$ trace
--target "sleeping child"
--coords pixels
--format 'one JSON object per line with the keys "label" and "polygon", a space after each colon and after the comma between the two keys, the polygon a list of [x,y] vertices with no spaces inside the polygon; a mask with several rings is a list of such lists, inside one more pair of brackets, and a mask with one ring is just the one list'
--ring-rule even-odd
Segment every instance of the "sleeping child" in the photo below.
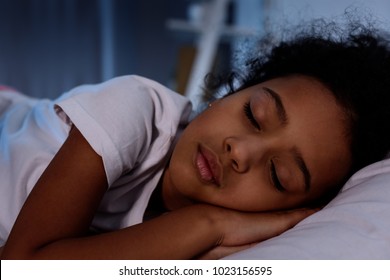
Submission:
{"label": "sleeping child", "polygon": [[325,25],[319,29],[314,28],[255,53],[248,60],[246,67],[226,76],[209,75],[206,79],[206,89],[213,94],[225,84],[224,96],[213,99],[204,111],[191,119],[191,104],[186,98],[149,79],[137,76],[123,76],[95,85],[81,85],[54,100],[37,100],[9,90],[0,92],[0,174],[1,180],[0,243],[2,259],[173,259],[220,258],[280,234],[317,210],[332,198],[351,175],[361,168],[385,157],[390,145],[389,127],[383,120],[390,120],[390,47],[388,39],[377,31],[363,26],[328,30]]}

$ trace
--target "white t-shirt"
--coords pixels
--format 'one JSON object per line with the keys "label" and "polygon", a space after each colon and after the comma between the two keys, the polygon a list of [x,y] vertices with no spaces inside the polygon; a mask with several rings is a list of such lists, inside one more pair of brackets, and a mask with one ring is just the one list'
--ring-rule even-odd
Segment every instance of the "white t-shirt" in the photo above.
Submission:
{"label": "white t-shirt", "polygon": [[149,199],[161,176],[164,168],[168,161],[173,143],[187,123],[191,112],[191,106],[186,98],[153,81],[137,76],[122,76],[98,85],[86,85],[75,88],[54,101],[32,99],[13,92],[0,92],[0,246],[2,246],[7,238],[14,222],[27,196],[46,167],[67,137],[71,123],[77,127],[95,151],[102,157],[109,185],[109,189],[103,198],[93,222],[93,228],[104,230],[121,228],[141,222]]}

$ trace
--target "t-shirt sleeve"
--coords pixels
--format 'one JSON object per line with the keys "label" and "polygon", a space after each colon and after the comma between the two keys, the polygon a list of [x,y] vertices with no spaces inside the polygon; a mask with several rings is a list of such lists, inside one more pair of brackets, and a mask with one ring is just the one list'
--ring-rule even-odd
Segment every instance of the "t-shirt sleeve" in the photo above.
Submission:
{"label": "t-shirt sleeve", "polygon": [[59,116],[70,124],[74,124],[84,136],[96,153],[102,157],[109,186],[123,174],[129,171],[142,159],[146,152],[152,138],[154,117],[154,104],[153,97],[156,91],[141,80],[135,76],[126,76],[113,79],[98,85],[86,85],[75,88],[59,99],[56,105]]}

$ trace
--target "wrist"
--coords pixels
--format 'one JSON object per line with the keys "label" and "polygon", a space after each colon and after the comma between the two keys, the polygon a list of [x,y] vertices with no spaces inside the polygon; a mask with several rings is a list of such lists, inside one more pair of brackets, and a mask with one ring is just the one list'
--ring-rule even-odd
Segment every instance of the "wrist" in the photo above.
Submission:
{"label": "wrist", "polygon": [[226,217],[226,212],[227,210],[220,207],[210,205],[202,204],[192,206],[195,214],[200,220],[204,227],[207,228],[208,235],[212,241],[213,246],[219,246],[223,241],[225,232],[224,228]]}

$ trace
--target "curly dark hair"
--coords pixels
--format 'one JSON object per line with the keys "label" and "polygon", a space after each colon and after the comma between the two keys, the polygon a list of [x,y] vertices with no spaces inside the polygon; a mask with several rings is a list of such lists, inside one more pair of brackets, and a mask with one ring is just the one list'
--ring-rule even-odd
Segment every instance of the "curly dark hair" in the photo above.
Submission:
{"label": "curly dark hair", "polygon": [[347,126],[347,132],[351,142],[352,165],[349,176],[365,166],[385,158],[390,149],[390,43],[386,35],[372,25],[366,26],[359,24],[351,23],[347,26],[340,27],[336,24],[331,24],[324,22],[317,22],[291,39],[281,41],[268,50],[264,50],[265,42],[270,41],[267,37],[261,42],[262,50],[252,53],[253,57],[246,61],[245,68],[223,76],[207,75],[206,80],[206,92],[214,92],[223,85],[227,85],[229,94],[274,78],[292,75],[305,75],[316,79],[323,83],[334,95],[346,114]]}

